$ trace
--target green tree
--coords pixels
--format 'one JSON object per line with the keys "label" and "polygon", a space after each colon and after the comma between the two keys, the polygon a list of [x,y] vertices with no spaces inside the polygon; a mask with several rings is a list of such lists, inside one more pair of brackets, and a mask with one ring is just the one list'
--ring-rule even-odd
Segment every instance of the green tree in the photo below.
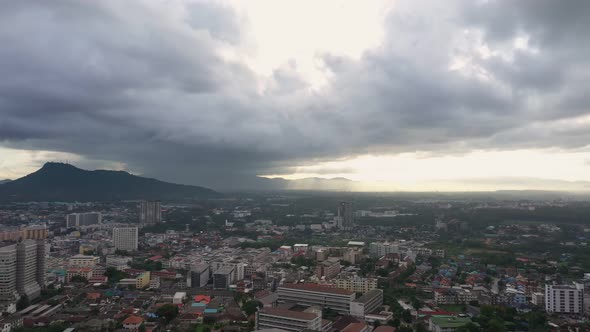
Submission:
{"label": "green tree", "polygon": [[480,330],[480,328],[475,324],[471,322],[463,326],[459,327],[454,331],[458,332],[479,332]]}
{"label": "green tree", "polygon": [[70,282],[77,283],[75,282],[82,283],[88,283],[88,279],[86,277],[78,275],[74,275],[70,280]]}
{"label": "green tree", "polygon": [[167,324],[176,318],[179,312],[178,307],[174,305],[170,304],[166,304],[158,308],[156,312],[158,316],[164,319]]}
{"label": "green tree", "polygon": [[263,304],[261,302],[254,300],[252,300],[247,302],[242,306],[242,310],[247,314],[245,315],[249,316],[255,313],[258,309],[258,308],[262,308]]}
{"label": "green tree", "polygon": [[395,318],[395,319],[389,321],[388,324],[388,325],[398,328],[401,324],[401,322],[399,318]]}

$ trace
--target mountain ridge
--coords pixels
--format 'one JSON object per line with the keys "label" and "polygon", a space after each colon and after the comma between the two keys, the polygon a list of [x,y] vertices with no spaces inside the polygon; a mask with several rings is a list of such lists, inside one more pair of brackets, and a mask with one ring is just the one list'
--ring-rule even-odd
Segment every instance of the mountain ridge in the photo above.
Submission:
{"label": "mountain ridge", "polygon": [[216,197],[220,194],[209,188],[171,183],[162,181],[156,179],[137,176],[124,171],[98,170],[84,170],[69,164],[52,162],[47,162],[38,170],[21,178],[4,183],[0,187],[0,201],[102,201],[144,199],[164,200],[169,199],[195,199]]}

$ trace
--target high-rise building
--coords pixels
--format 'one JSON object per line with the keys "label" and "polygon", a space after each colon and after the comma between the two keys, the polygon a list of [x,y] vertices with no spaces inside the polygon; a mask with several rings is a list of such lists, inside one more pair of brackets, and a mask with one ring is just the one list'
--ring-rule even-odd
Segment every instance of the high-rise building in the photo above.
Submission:
{"label": "high-rise building", "polygon": [[549,284],[545,285],[545,308],[548,313],[567,313],[578,314],[583,312],[584,285],[582,284],[575,283],[571,285],[551,285]]}
{"label": "high-rise building", "polygon": [[66,227],[71,228],[77,228],[83,226],[87,226],[91,225],[100,224],[102,219],[102,214],[99,212],[89,212],[87,213],[74,213],[66,215]]}
{"label": "high-rise building", "polygon": [[354,224],[354,217],[353,204],[350,202],[340,202],[338,205],[337,215],[338,217],[338,223],[339,228],[345,230],[349,230],[353,228]]}
{"label": "high-rise building", "polygon": [[14,305],[18,297],[18,293],[16,287],[17,254],[17,249],[16,245],[9,245],[0,248],[0,312],[8,311],[8,308],[12,305]]}
{"label": "high-rise building", "polygon": [[126,251],[136,251],[138,248],[138,227],[117,227],[113,229],[113,243],[116,249]]}
{"label": "high-rise building", "polygon": [[161,206],[160,201],[142,201],[140,204],[139,218],[142,225],[149,225],[156,224],[161,222]]}
{"label": "high-rise building", "polygon": [[37,242],[33,240],[24,240],[16,245],[17,249],[16,283],[16,288],[20,295],[25,295],[30,299],[36,298],[40,293],[41,288],[37,280],[37,257],[38,249]]}
{"label": "high-rise building", "polygon": [[371,257],[378,258],[379,258],[391,253],[398,253],[400,252],[398,244],[394,243],[384,242],[374,242],[370,244],[370,253]]}
{"label": "high-rise building", "polygon": [[205,263],[195,265],[191,267],[187,274],[187,286],[192,288],[196,288],[205,287],[209,280],[210,269],[209,265]]}

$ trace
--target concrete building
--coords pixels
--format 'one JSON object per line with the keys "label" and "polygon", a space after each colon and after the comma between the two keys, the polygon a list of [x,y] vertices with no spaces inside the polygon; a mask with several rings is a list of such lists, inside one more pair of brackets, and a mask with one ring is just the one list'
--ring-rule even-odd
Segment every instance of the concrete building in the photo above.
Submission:
{"label": "concrete building", "polygon": [[214,272],[213,277],[213,285],[214,289],[227,289],[232,284],[234,280],[233,275],[234,277],[234,269],[235,268],[227,266],[229,267],[223,267]]}
{"label": "concrete building", "polygon": [[354,224],[354,217],[353,204],[350,202],[339,202],[337,211],[338,223],[338,228],[345,230],[349,230],[353,228]]}
{"label": "concrete building", "polygon": [[306,330],[321,331],[322,323],[321,309],[312,307],[304,311],[297,311],[275,308],[264,308],[256,313],[256,330],[267,329],[279,329],[284,331],[295,332]]}
{"label": "concrete building", "polygon": [[544,306],[545,302],[545,296],[543,293],[539,292],[533,292],[531,295],[531,303],[538,306]]}
{"label": "concrete building", "polygon": [[99,262],[100,258],[96,256],[80,255],[76,255],[71,257],[68,259],[68,265],[72,267],[92,267],[96,266]]}
{"label": "concrete building", "polygon": [[66,215],[66,228],[78,228],[84,226],[96,225],[101,223],[102,218],[102,214],[99,212],[90,212],[86,213],[74,213]]}
{"label": "concrete building", "polygon": [[138,227],[117,227],[113,229],[113,244],[117,250],[130,251],[136,251],[138,248]]}
{"label": "concrete building", "polygon": [[108,267],[112,267],[116,269],[121,271],[130,267],[129,266],[128,264],[132,261],[132,258],[127,256],[118,256],[108,255],[110,256],[106,256],[106,266]]}
{"label": "concrete building", "polygon": [[37,254],[38,250],[36,241],[32,240],[24,240],[16,245],[17,249],[16,283],[17,290],[21,296],[26,295],[29,299],[33,299],[39,296],[40,294],[41,287],[37,281]]}
{"label": "concrete building", "polygon": [[350,307],[350,315],[362,319],[365,315],[373,312],[383,305],[383,291],[379,289],[375,289],[368,292],[362,296],[355,300],[351,302]]}
{"label": "concrete building", "polygon": [[291,302],[311,306],[316,305],[322,308],[330,308],[342,314],[350,314],[350,305],[355,297],[355,293],[351,291],[343,289],[315,284],[307,283],[305,284],[285,284],[277,288],[277,290],[279,297],[279,302]]}
{"label": "concrete building", "polygon": [[142,225],[151,225],[161,223],[161,205],[160,201],[141,201],[139,208],[139,220]]}
{"label": "concrete building", "polygon": [[340,272],[341,268],[339,259],[331,257],[324,261],[319,263],[316,267],[315,273],[318,278],[332,279],[337,276]]}
{"label": "concrete building", "polygon": [[0,312],[7,312],[11,306],[15,305],[18,298],[18,292],[16,286],[17,255],[17,249],[16,245],[8,245],[0,248]]}
{"label": "concrete building", "polygon": [[545,310],[550,313],[564,313],[579,314],[583,312],[584,285],[575,283],[571,285],[545,285]]}
{"label": "concrete building", "polygon": [[399,253],[399,247],[398,245],[394,243],[384,242],[374,242],[369,245],[370,251],[370,256],[375,258],[379,258],[384,256],[390,253]]}
{"label": "concrete building", "polygon": [[187,286],[193,288],[198,288],[205,287],[209,281],[210,275],[210,269],[209,264],[203,263],[201,264],[193,265],[187,274]]}
{"label": "concrete building", "polygon": [[356,276],[358,277],[346,278],[339,278],[334,280],[333,283],[337,288],[346,289],[352,291],[356,293],[366,293],[372,290],[377,289],[377,279],[373,278],[364,278]]}

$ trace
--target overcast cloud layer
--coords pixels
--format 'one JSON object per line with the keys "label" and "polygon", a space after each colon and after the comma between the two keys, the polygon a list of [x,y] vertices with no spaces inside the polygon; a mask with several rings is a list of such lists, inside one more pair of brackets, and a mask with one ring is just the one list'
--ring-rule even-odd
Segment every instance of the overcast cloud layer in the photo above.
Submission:
{"label": "overcast cloud layer", "polygon": [[294,166],[370,153],[390,153],[421,151],[436,154],[462,153],[476,149],[556,148],[566,150],[586,150],[590,140],[590,42],[590,1],[396,1],[384,20],[382,44],[366,50],[357,58],[331,52],[317,53],[315,60],[327,81],[317,87],[299,71],[297,60],[287,60],[270,75],[260,75],[245,60],[255,48],[248,33],[251,22],[229,3],[214,2],[104,1],[17,1],[5,3],[0,11],[0,145],[22,149],[59,151],[77,154],[89,160],[103,160],[123,163],[131,171],[174,181],[224,188],[258,174],[282,174],[291,172]]}

